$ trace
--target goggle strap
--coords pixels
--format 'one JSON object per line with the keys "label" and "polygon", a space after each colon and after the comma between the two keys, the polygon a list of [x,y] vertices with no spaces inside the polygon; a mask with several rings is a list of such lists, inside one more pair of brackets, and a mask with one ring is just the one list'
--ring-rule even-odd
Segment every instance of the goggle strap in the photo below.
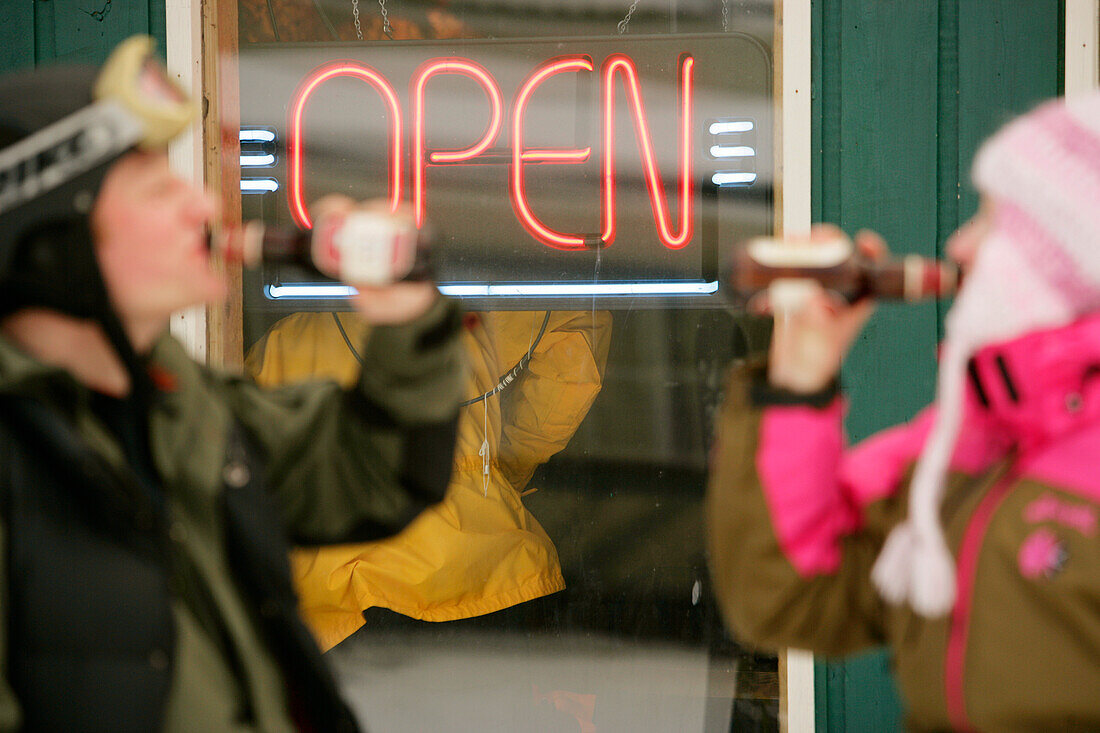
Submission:
{"label": "goggle strap", "polygon": [[89,105],[0,151],[0,214],[17,207],[118,156],[138,143],[144,135],[143,125],[117,101],[104,100]]}

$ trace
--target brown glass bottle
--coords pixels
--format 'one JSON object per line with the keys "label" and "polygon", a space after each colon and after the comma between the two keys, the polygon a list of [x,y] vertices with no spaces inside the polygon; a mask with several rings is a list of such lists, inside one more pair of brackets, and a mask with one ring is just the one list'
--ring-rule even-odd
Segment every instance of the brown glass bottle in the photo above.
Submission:
{"label": "brown glass bottle", "polygon": [[380,285],[401,280],[430,279],[430,265],[426,238],[408,221],[400,217],[369,212],[332,218],[312,230],[267,225],[258,221],[245,222],[240,228],[218,238],[218,248],[227,259],[251,268],[263,263],[276,264],[281,263],[290,264],[351,283]]}
{"label": "brown glass bottle", "polygon": [[846,238],[814,243],[794,243],[768,238],[755,238],[737,249],[732,267],[725,283],[734,301],[744,304],[770,289],[774,283],[785,284],[803,282],[808,279],[816,281],[825,289],[852,303],[865,297],[913,302],[928,299],[951,297],[956,293],[960,282],[960,269],[955,263],[910,255],[901,258],[875,261],[857,252],[852,242]]}

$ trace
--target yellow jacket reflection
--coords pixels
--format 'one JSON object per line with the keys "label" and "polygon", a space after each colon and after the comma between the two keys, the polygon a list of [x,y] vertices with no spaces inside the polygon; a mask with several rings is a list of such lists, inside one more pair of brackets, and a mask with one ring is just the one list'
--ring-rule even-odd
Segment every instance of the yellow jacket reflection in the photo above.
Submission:
{"label": "yellow jacket reflection", "polygon": [[[565,588],[554,543],[523,505],[520,494],[537,467],[566,446],[600,391],[612,320],[607,312],[532,312],[488,312],[468,315],[464,338],[469,368],[467,395],[472,399],[491,391],[536,343],[529,364],[506,389],[462,408],[452,479],[443,502],[419,515],[401,534],[380,542],[296,551],[291,560],[305,618],[326,651],[363,625],[362,611],[376,605],[425,621],[448,621],[492,612]],[[245,368],[260,384],[271,385],[314,378],[332,378],[346,385],[355,381],[359,367],[353,349],[364,342],[367,326],[353,314],[299,313],[281,320],[249,351]]]}

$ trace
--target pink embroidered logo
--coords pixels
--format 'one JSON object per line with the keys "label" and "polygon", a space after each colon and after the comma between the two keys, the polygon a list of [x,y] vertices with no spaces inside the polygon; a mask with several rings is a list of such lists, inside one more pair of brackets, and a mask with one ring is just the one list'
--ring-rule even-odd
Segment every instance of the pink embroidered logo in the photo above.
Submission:
{"label": "pink embroidered logo", "polygon": [[1050,494],[1045,494],[1026,505],[1023,514],[1025,520],[1030,523],[1036,523],[1046,521],[1052,521],[1076,529],[1084,535],[1091,537],[1096,533],[1098,521],[1096,507],[1063,501]]}
{"label": "pink embroidered logo", "polygon": [[1050,578],[1063,568],[1068,558],[1068,554],[1062,541],[1050,529],[1042,528],[1033,532],[1023,543],[1018,554],[1018,562],[1021,574],[1028,579]]}

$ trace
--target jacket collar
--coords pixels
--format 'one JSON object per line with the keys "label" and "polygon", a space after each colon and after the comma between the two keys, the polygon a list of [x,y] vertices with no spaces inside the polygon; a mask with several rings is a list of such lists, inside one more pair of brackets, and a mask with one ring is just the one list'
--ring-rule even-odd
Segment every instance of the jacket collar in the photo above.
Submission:
{"label": "jacket collar", "polygon": [[[183,348],[166,330],[151,349],[149,365],[156,373],[153,380],[157,387],[157,398],[151,413],[151,450],[154,462],[169,486],[182,480],[198,486],[218,486],[228,413],[211,409],[212,401],[199,399],[204,384],[199,367],[187,354]],[[0,336],[0,393],[34,397],[67,415],[78,424],[78,429],[111,463],[120,464],[124,459],[115,440],[90,412],[90,390],[61,368],[45,364],[27,354],[9,340]]]}
{"label": "jacket collar", "polygon": [[[0,393],[8,394],[31,395],[47,401],[68,404],[75,400],[80,405],[84,404],[90,391],[64,368],[42,362],[0,334]],[[174,390],[173,369],[178,366],[179,359],[174,348],[175,342],[166,330],[151,349],[150,368],[154,382],[159,392],[170,392]]]}
{"label": "jacket collar", "polygon": [[1092,314],[1066,326],[1031,333],[1010,341],[983,347],[970,362],[969,400],[976,409],[986,412],[992,424],[1024,452],[1042,445],[1068,432],[1100,420],[1100,314]]}
{"label": "jacket collar", "polygon": [[24,351],[6,337],[0,335],[0,393],[7,394],[32,395],[47,400],[54,398],[76,398],[87,390],[80,384],[65,370],[57,366],[45,364]]}

